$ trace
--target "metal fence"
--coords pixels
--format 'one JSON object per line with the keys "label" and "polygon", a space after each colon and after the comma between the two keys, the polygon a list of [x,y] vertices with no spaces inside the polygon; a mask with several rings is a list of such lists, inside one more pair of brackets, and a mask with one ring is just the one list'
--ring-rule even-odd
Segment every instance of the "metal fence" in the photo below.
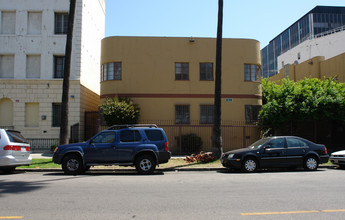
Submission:
{"label": "metal fence", "polygon": [[47,138],[29,138],[25,139],[27,140],[31,147],[31,152],[35,153],[36,152],[43,152],[52,151],[53,148],[59,144],[59,139]]}
{"label": "metal fence", "polygon": [[[173,155],[188,155],[194,153],[198,153],[201,151],[212,151],[212,134],[213,124],[200,124],[200,120],[191,121],[190,124],[175,124],[175,120],[151,120],[149,121],[141,121],[142,124],[155,124],[164,129],[169,141],[169,148]],[[222,135],[223,151],[226,151],[246,147],[260,138],[260,133],[255,123],[248,123],[245,121],[222,121]],[[52,151],[53,148],[59,144],[59,139],[55,138],[27,138],[27,141],[30,143],[32,152],[43,152]],[[99,130],[104,130],[108,126],[102,126]],[[97,134],[96,129],[91,133]]]}
{"label": "metal fence", "polygon": [[[190,124],[175,124],[175,120],[149,120],[147,121],[140,121],[141,124],[155,124],[164,129],[165,132],[168,138],[170,151],[175,155],[186,155],[194,153],[198,153],[201,151],[212,151],[212,134],[213,124],[200,124],[200,120],[191,121]],[[245,121],[222,121],[222,135],[223,151],[226,151],[246,147],[260,138],[260,133],[255,123],[248,123]],[[188,134],[194,134],[202,139],[202,144],[199,148],[200,141],[193,135]],[[101,130],[107,129],[107,126],[102,126]]]}

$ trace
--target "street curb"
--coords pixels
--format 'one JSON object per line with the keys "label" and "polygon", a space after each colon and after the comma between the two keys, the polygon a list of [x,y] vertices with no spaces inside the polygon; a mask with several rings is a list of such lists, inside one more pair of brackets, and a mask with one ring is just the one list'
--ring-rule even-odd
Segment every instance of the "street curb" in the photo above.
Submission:
{"label": "street curb", "polygon": [[[199,167],[201,168],[195,167],[197,168],[157,168],[156,171],[165,172],[179,172],[198,171],[200,172],[205,171],[228,171],[228,169],[226,168],[211,168]],[[29,172],[63,172],[61,168],[49,168],[45,169],[37,168],[19,168],[15,169],[18,171]],[[136,171],[135,168],[131,169],[121,169],[103,168],[91,168],[90,172],[91,171],[95,171],[102,172],[100,171],[125,172],[129,172]],[[329,168],[327,169],[333,168],[333,169],[337,167],[336,165],[325,165],[323,166],[319,166],[319,168]]]}
{"label": "street curb", "polygon": [[[224,168],[161,168],[163,169],[158,168],[154,171],[167,172],[174,172],[193,171],[224,171],[228,169]],[[45,169],[37,168],[17,168],[16,171],[29,172],[63,172],[61,168],[49,168]],[[129,172],[134,171],[136,172],[135,168],[131,169],[121,169],[101,168],[91,168],[90,171],[104,171],[123,172]]]}

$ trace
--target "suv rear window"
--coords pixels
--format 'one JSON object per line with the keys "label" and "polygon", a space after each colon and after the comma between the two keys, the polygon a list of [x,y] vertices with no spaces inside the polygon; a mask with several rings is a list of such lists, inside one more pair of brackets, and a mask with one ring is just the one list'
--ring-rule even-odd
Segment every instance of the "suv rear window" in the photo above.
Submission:
{"label": "suv rear window", "polygon": [[164,140],[164,137],[161,131],[159,130],[145,130],[146,135],[149,140],[152,141],[160,141]]}
{"label": "suv rear window", "polygon": [[19,143],[27,143],[26,139],[22,136],[20,132],[16,131],[12,131],[8,130],[6,132],[8,136],[10,141],[12,142]]}

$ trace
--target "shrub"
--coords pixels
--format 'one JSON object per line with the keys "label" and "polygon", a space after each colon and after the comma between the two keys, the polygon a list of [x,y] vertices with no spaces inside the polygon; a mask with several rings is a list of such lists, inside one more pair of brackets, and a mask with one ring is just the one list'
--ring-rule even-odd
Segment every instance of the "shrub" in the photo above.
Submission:
{"label": "shrub", "polygon": [[108,126],[119,124],[135,124],[138,122],[140,113],[140,108],[129,99],[127,98],[126,98],[117,97],[112,99],[108,98],[105,103],[100,106],[104,120],[105,120]]}
{"label": "shrub", "polygon": [[[201,137],[193,133],[189,133],[191,134],[185,134],[181,136],[181,141],[182,151],[186,153],[189,153],[200,152],[202,144],[203,144]],[[178,145],[180,145],[180,139],[178,139]]]}

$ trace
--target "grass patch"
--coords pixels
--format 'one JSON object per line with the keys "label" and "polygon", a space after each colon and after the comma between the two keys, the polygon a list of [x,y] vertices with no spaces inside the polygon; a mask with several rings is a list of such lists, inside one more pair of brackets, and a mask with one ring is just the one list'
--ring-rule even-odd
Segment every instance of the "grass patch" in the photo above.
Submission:
{"label": "grass patch", "polygon": [[21,166],[17,168],[38,168],[42,169],[53,168],[61,168],[61,165],[53,163],[52,159],[32,159],[32,161],[30,165],[26,166]]}

